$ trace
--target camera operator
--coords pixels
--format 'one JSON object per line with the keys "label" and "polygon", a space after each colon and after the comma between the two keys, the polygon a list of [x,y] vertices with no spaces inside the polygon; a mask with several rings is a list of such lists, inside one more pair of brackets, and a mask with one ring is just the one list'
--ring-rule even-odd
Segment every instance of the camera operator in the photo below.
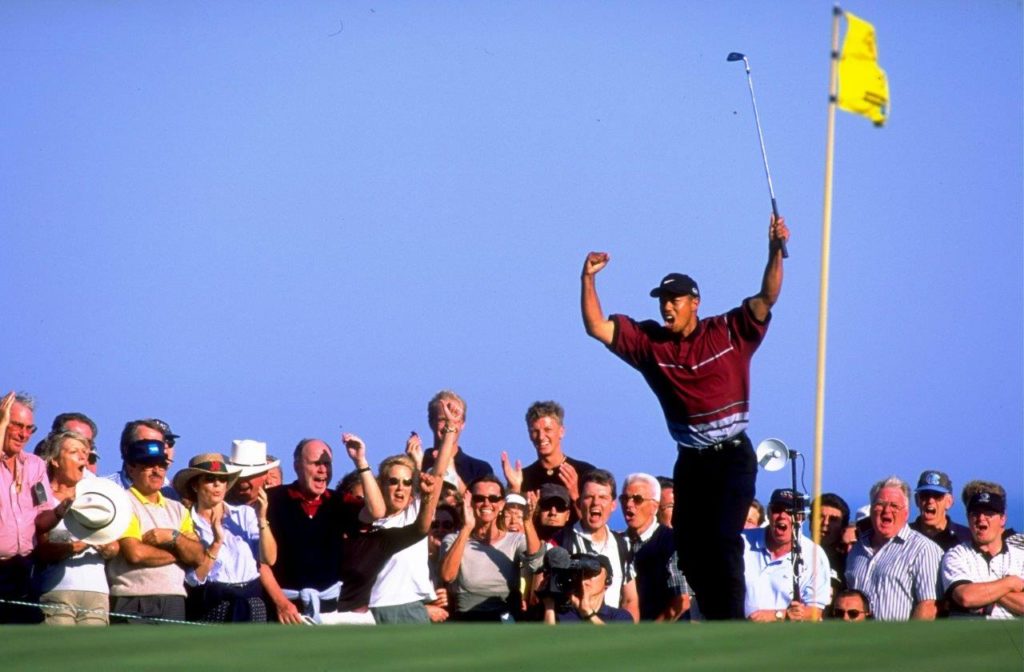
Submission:
{"label": "camera operator", "polygon": [[552,625],[559,623],[586,622],[597,625],[602,625],[608,622],[633,622],[632,615],[626,610],[609,606],[604,603],[605,592],[612,581],[613,573],[611,563],[607,557],[595,554],[575,554],[570,556],[564,548],[556,547],[549,550],[544,559],[545,582],[538,594],[542,597],[544,608],[544,623]]}

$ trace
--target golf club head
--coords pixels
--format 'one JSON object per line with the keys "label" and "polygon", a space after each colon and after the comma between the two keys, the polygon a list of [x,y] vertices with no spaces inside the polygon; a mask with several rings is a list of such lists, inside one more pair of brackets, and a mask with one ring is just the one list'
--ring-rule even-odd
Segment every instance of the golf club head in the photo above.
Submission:
{"label": "golf club head", "polygon": [[759,443],[755,451],[756,458],[760,467],[769,472],[779,471],[788,464],[790,457],[790,451],[784,442],[778,439],[770,438],[764,440]]}
{"label": "golf club head", "polygon": [[745,60],[745,55],[741,53],[737,52],[730,52],[727,57],[727,61],[731,62],[734,61]]}

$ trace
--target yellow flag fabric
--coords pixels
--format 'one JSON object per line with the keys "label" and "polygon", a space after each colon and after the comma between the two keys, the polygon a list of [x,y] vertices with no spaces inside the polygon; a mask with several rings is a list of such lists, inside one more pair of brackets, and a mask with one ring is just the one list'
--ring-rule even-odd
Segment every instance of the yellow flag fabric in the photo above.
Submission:
{"label": "yellow flag fabric", "polygon": [[844,12],[847,19],[847,30],[838,66],[839,86],[837,103],[842,110],[869,117],[878,127],[883,125],[889,113],[889,93],[886,73],[878,66],[877,49],[874,26],[848,12]]}

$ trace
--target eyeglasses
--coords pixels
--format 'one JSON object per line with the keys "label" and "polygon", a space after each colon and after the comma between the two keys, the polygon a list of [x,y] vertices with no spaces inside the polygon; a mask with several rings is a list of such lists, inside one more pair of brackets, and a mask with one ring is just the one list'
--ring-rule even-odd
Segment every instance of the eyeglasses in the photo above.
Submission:
{"label": "eyeglasses", "polygon": [[549,499],[549,500],[545,500],[539,503],[539,509],[542,511],[547,511],[553,508],[559,513],[568,511],[569,507],[562,499]]}
{"label": "eyeglasses", "polygon": [[400,484],[406,487],[411,487],[413,482],[412,479],[400,479],[396,477],[389,477],[387,480],[387,484],[390,486],[397,486]]}
{"label": "eyeglasses", "polygon": [[872,510],[882,512],[887,508],[892,510],[894,513],[898,513],[905,509],[906,507],[900,504],[891,502],[876,502],[872,504]]}
{"label": "eyeglasses", "polygon": [[849,617],[851,620],[856,619],[863,614],[866,616],[867,612],[857,609],[843,609],[837,608],[833,610],[833,615],[837,618]]}
{"label": "eyeglasses", "polygon": [[455,526],[453,521],[444,521],[436,520],[432,522],[430,528],[433,530],[454,530]]}
{"label": "eyeglasses", "polygon": [[496,495],[492,494],[491,495],[473,494],[471,499],[472,503],[477,504],[487,502],[495,504],[504,500],[500,495]]}
{"label": "eyeglasses", "polygon": [[165,460],[164,461],[147,463],[131,463],[144,469],[149,468],[156,468],[164,470],[168,469],[171,465],[173,461]]}
{"label": "eyeglasses", "polygon": [[27,425],[23,423],[10,421],[8,425],[10,429],[18,430],[27,434],[31,435],[35,433],[37,429],[37,425]]}
{"label": "eyeglasses", "polygon": [[227,483],[229,479],[227,475],[211,474],[205,474],[201,476],[201,481],[205,483],[219,482],[223,483]]}
{"label": "eyeglasses", "polygon": [[620,503],[625,506],[630,502],[637,506],[641,505],[646,501],[657,501],[652,498],[646,498],[639,494],[628,495],[623,493],[619,498]]}
{"label": "eyeglasses", "polygon": [[783,504],[778,504],[769,506],[769,513],[772,514],[787,513],[792,514],[792,508]]}

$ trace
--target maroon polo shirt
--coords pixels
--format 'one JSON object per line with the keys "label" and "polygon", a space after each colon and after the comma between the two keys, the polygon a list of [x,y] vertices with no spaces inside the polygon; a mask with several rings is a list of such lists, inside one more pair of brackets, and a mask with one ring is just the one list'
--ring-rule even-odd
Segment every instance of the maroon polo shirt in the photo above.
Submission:
{"label": "maroon polo shirt", "polygon": [[751,357],[765,336],[771,314],[763,322],[757,321],[745,300],[742,305],[722,315],[701,319],[693,332],[683,338],[653,320],[637,322],[624,315],[611,315],[615,329],[610,351],[641,373],[659,400],[671,435],[683,447],[702,447],[726,440],[742,432],[748,426],[749,406],[749,369]]}

